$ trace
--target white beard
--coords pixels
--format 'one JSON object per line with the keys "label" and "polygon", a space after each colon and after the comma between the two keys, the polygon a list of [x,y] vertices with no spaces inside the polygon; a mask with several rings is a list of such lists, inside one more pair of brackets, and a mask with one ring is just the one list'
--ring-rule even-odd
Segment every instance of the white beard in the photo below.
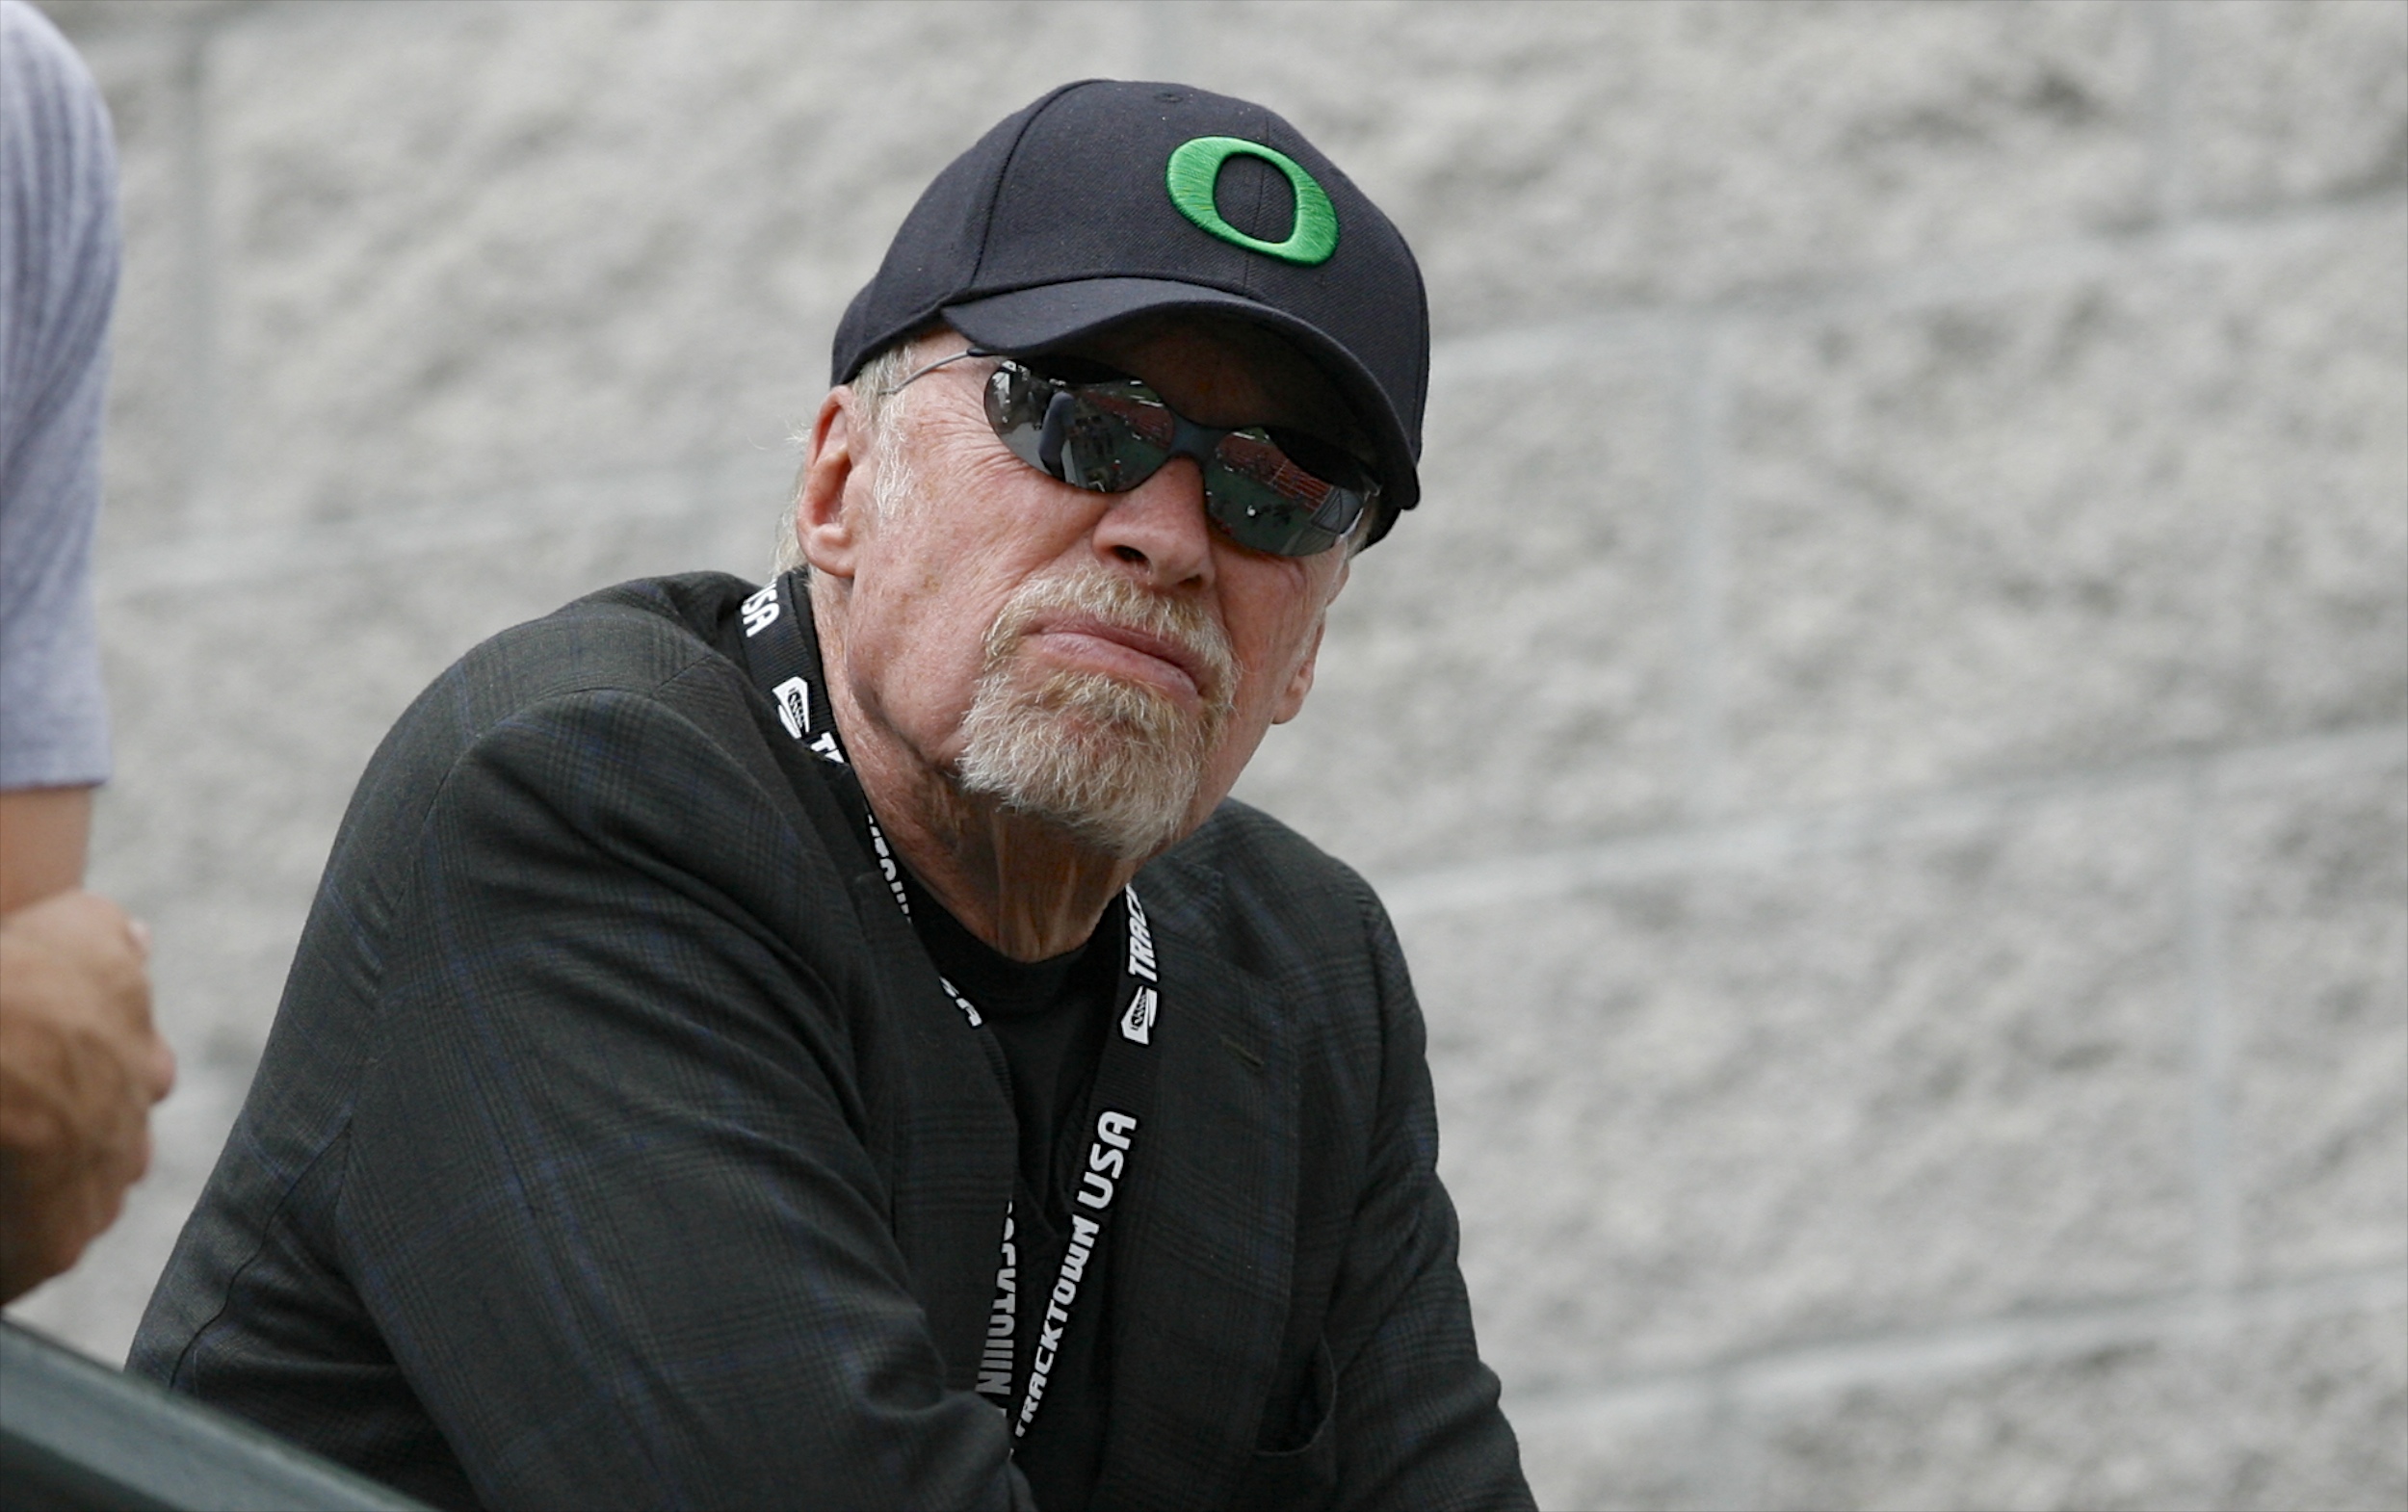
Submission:
{"label": "white beard", "polygon": [[[1051,823],[1118,859],[1141,862],[1183,836],[1211,754],[1216,750],[1233,714],[1237,668],[1224,637],[1211,617],[1192,605],[1150,595],[1123,578],[1096,569],[1031,582],[1014,594],[986,636],[982,674],[963,723],[965,746],[956,776],[962,793],[992,798],[1013,812]],[[1147,684],[1091,671],[1034,672],[1019,654],[1029,627],[1040,613],[1067,611],[1160,636],[1192,651],[1205,665],[1202,709],[1196,712]]]}

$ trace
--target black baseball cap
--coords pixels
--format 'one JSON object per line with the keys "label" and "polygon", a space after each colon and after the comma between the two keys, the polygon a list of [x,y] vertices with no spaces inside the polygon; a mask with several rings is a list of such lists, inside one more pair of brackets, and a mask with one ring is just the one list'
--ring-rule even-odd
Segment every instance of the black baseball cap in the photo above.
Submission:
{"label": "black baseball cap", "polygon": [[832,381],[849,382],[877,351],[939,317],[976,344],[1004,353],[1041,355],[1135,316],[1191,313],[1239,318],[1282,336],[1325,371],[1372,438],[1383,506],[1371,536],[1375,541],[1419,496],[1417,467],[1428,367],[1428,310],[1418,267],[1402,237],[1383,214],[1291,124],[1265,107],[1179,84],[1089,80],[1058,88],[998,124],[935,177],[899,229],[875,278],[853,299],[834,337]]}

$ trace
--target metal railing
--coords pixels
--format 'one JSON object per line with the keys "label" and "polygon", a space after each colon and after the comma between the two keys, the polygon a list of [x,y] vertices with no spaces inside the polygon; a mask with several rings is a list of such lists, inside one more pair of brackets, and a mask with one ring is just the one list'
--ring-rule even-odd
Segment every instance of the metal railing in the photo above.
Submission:
{"label": "metal railing", "polygon": [[422,1503],[230,1416],[100,1364],[13,1322],[0,1321],[0,1506],[12,1512],[96,1512],[105,1508],[143,1512],[429,1512]]}

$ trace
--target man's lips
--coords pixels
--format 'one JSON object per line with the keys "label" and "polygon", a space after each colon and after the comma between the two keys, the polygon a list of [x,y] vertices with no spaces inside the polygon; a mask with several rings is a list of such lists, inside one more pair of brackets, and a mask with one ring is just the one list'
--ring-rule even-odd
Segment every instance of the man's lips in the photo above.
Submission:
{"label": "man's lips", "polygon": [[1040,622],[1026,637],[1053,658],[1159,685],[1176,696],[1200,700],[1211,677],[1205,660],[1179,642],[1139,629],[1085,616]]}

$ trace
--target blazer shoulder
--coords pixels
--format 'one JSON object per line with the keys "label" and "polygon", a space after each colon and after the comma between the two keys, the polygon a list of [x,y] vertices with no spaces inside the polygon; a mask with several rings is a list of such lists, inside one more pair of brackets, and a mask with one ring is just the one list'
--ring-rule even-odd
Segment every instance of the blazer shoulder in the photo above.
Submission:
{"label": "blazer shoulder", "polygon": [[701,573],[673,578],[633,580],[582,597],[542,617],[506,629],[466,652],[445,677],[462,682],[478,707],[499,717],[529,704],[568,693],[605,690],[648,693],[703,663],[728,660],[718,634],[751,587],[724,574]]}
{"label": "blazer shoulder", "polygon": [[415,829],[458,762],[501,728],[543,709],[565,711],[583,699],[617,693],[645,704],[672,706],[677,717],[701,723],[717,744],[743,753],[760,743],[745,713],[747,680],[723,648],[720,633],[752,587],[725,574],[709,573],[623,583],[573,601],[550,614],[505,629],[471,648],[430,684],[398,717],[364,769],[336,842],[335,860],[359,837],[384,838]]}
{"label": "blazer shoulder", "polygon": [[1382,969],[1378,960],[1395,950],[1386,916],[1374,890],[1359,873],[1281,821],[1243,802],[1229,798],[1192,834],[1147,868],[1137,883],[1148,908],[1211,942],[1224,959],[1295,991],[1309,981],[1325,988],[1345,984],[1339,996],[1349,997]]}
{"label": "blazer shoulder", "polygon": [[751,587],[732,576],[712,573],[627,582],[580,598],[542,617],[510,626],[470,648],[429,685],[397,719],[371,767],[445,765],[494,726],[536,705],[583,692],[619,691],[648,697],[697,667],[720,662],[732,679],[743,676],[718,643],[718,630]]}
{"label": "blazer shoulder", "polygon": [[1165,855],[1157,865],[1173,873],[1216,873],[1223,889],[1259,903],[1277,907],[1291,917],[1343,914],[1353,918],[1380,908],[1374,889],[1354,870],[1279,820],[1238,799],[1224,799],[1202,826]]}

